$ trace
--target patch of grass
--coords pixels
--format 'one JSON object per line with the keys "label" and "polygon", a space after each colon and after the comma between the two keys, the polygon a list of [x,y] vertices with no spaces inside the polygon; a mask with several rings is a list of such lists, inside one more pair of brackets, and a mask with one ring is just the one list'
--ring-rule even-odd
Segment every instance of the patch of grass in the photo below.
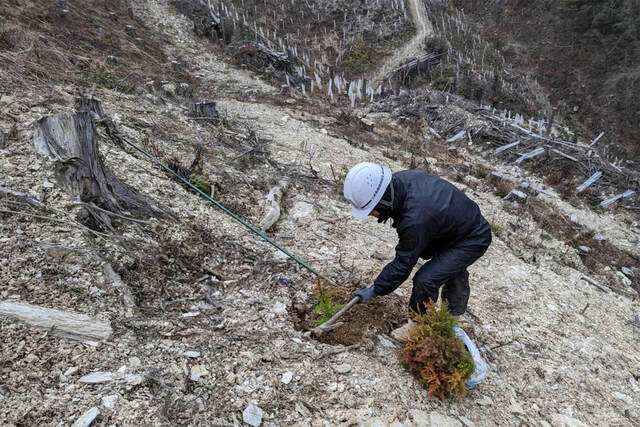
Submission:
{"label": "patch of grass", "polygon": [[499,197],[505,197],[511,190],[511,185],[506,181],[505,180],[501,180],[496,186],[495,191],[494,189],[494,194]]}
{"label": "patch of grass", "polygon": [[399,359],[418,380],[426,386],[430,397],[436,396],[442,399],[455,397],[460,398],[468,393],[468,389],[464,381],[469,380],[475,369],[473,359],[462,341],[456,337],[453,327],[457,325],[457,319],[449,313],[447,303],[443,302],[438,309],[434,303],[429,303],[425,314],[414,314],[413,318],[417,325],[410,332],[409,340],[399,355]]}
{"label": "patch of grass", "polygon": [[505,230],[503,226],[494,220],[488,221],[491,228],[492,234],[499,238],[503,238]]}
{"label": "patch of grass", "polygon": [[105,67],[98,67],[94,73],[94,82],[96,86],[119,91],[125,93],[132,93],[135,88],[135,84],[129,81],[124,79],[118,80],[116,76],[108,69]]}
{"label": "patch of grass", "polygon": [[131,118],[130,121],[131,125],[136,128],[139,129],[145,128],[150,126],[146,123],[146,122],[137,118]]}
{"label": "patch of grass", "polygon": [[343,193],[344,182],[349,171],[347,167],[342,165],[337,174],[332,165],[330,165],[333,177],[334,182],[335,190],[338,195]]}
{"label": "patch of grass", "polygon": [[491,171],[489,167],[479,164],[472,166],[471,174],[477,178],[482,179],[488,177]]}
{"label": "patch of grass", "polygon": [[206,194],[210,194],[211,186],[209,179],[204,175],[200,174],[192,174],[190,177],[190,182],[200,190]]}
{"label": "patch of grass", "polygon": [[344,304],[339,304],[334,302],[333,297],[333,293],[327,285],[318,284],[313,294],[313,296],[316,302],[313,312],[317,318],[316,324],[320,325],[324,323],[332,317],[341,309],[346,305]]}

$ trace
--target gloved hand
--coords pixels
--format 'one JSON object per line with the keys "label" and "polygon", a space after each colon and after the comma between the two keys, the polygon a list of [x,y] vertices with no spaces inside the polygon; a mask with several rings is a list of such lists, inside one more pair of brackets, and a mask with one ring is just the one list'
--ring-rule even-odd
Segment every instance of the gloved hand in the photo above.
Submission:
{"label": "gloved hand", "polygon": [[359,296],[360,298],[359,304],[360,303],[365,303],[378,295],[375,292],[374,286],[371,286],[366,288],[360,289],[356,291],[351,295],[354,296]]}

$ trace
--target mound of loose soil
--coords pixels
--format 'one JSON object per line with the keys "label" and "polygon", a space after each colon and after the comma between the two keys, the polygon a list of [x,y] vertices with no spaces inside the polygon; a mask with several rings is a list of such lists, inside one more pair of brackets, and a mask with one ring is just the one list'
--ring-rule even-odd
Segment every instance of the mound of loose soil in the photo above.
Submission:
{"label": "mound of loose soil", "polygon": [[[374,337],[380,334],[386,334],[405,322],[408,317],[408,308],[397,295],[391,295],[377,298],[365,304],[359,304],[354,306],[345,314],[341,320],[344,324],[340,327],[322,336],[318,341],[329,344],[353,345],[358,343],[364,338]],[[295,305],[291,311],[295,328],[299,330],[310,330],[317,326],[317,317],[313,312],[315,300],[311,299],[304,303]],[[339,287],[331,287],[335,302],[345,304],[352,298],[352,294],[358,287],[351,286]]]}

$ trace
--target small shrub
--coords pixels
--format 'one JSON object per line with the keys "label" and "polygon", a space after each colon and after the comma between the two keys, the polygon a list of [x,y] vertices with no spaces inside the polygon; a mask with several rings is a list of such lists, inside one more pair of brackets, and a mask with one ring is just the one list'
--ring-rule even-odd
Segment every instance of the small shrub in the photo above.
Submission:
{"label": "small shrub", "polygon": [[487,167],[483,165],[479,164],[478,165],[474,165],[472,169],[471,174],[477,178],[482,179],[486,178],[490,174],[491,170]]}
{"label": "small shrub", "polygon": [[356,118],[351,113],[343,111],[340,111],[336,116],[336,125],[343,126],[349,125]]}
{"label": "small shrub", "polygon": [[313,294],[314,299],[317,301],[313,311],[317,318],[316,324],[320,325],[324,323],[337,313],[341,309],[346,305],[344,304],[338,304],[333,301],[333,293],[327,285],[318,284]]}
{"label": "small shrub", "polygon": [[149,127],[149,125],[144,121],[135,117],[130,119],[130,122],[132,126],[138,129]]}
{"label": "small shrub", "polygon": [[490,229],[491,227],[492,234],[499,238],[502,238],[504,234],[504,227],[500,224],[495,221],[489,221]]}
{"label": "small shrub", "polygon": [[446,302],[442,302],[440,308],[436,308],[434,303],[427,304],[427,310],[425,314],[415,314],[413,318],[417,325],[410,332],[410,338],[399,355],[399,359],[416,378],[427,387],[427,391],[430,397],[436,396],[442,399],[455,397],[460,398],[469,392],[464,382],[469,379],[475,370],[473,359],[462,341],[456,337],[453,328],[457,323],[456,318],[449,313]]}
{"label": "small shrub", "polygon": [[504,197],[509,194],[510,190],[511,192],[511,187],[508,182],[504,181],[506,180],[501,180],[497,185],[494,191],[494,194],[499,197]]}
{"label": "small shrub", "polygon": [[343,193],[344,182],[348,173],[348,168],[343,165],[337,174],[332,165],[330,165],[334,181],[335,190],[338,195]]}
{"label": "small shrub", "polygon": [[372,63],[370,57],[370,53],[363,39],[359,39],[352,47],[351,51],[345,62],[351,72],[355,75],[361,75],[371,67]]}
{"label": "small shrub", "polygon": [[190,182],[200,190],[206,194],[210,194],[211,186],[209,179],[205,176],[201,174],[192,174],[190,177]]}

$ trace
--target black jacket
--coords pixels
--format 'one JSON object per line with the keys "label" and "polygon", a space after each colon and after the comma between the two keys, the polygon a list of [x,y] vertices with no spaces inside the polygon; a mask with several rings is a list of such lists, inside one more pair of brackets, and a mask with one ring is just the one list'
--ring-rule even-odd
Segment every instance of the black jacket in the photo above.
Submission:
{"label": "black jacket", "polygon": [[407,279],[419,258],[429,259],[436,254],[448,248],[470,246],[488,247],[491,242],[491,231],[488,223],[481,213],[478,205],[449,182],[419,170],[409,170],[394,173],[392,182],[394,193],[393,207],[390,214],[399,237],[395,259],[384,268],[374,283],[376,295],[385,295],[391,293]]}

